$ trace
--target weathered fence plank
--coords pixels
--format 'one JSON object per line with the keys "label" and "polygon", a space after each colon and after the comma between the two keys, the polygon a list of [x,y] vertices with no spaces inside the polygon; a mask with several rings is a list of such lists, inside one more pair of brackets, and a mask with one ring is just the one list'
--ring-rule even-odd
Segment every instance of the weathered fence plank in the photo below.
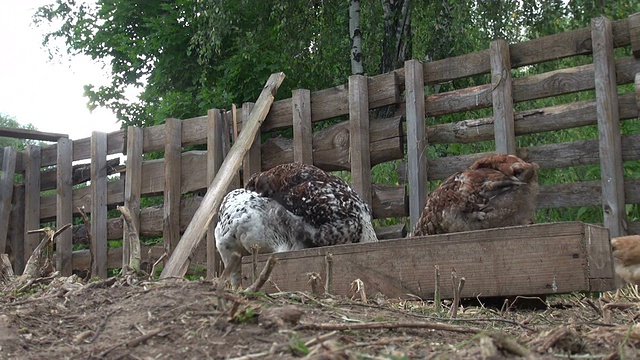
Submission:
{"label": "weathered fence plank", "polygon": [[[57,149],[58,153],[57,160],[57,177],[56,181],[57,185],[56,196],[56,227],[59,229],[68,224],[73,224],[73,196],[72,183],[73,167],[72,163],[73,145],[73,141],[68,138],[60,138],[57,143]],[[72,251],[73,246],[71,229],[67,229],[56,237],[56,269],[60,272],[62,276],[70,276],[72,273]]]}
{"label": "weathered fence plank", "polygon": [[412,227],[416,224],[423,210],[426,200],[428,187],[427,178],[427,153],[428,141],[425,130],[425,104],[423,66],[418,60],[410,60],[405,62],[405,85],[406,93],[405,97],[406,107],[407,139],[408,178],[409,190],[409,209],[410,223]]}
{"label": "weathered fence plank", "polygon": [[[593,99],[552,106],[543,108],[520,111],[515,113],[515,135],[523,135],[561,130],[597,124],[596,101]],[[466,143],[485,141],[493,139],[493,117],[486,117],[434,125],[426,127],[427,137],[431,144]],[[619,97],[620,120],[634,119],[639,116],[638,107],[633,94],[626,94]]]}
{"label": "weathered fence plank", "polygon": [[7,244],[7,240],[9,231],[9,222],[10,218],[13,193],[13,187],[16,161],[18,153],[17,150],[12,147],[4,147],[0,179],[0,253],[5,253],[5,249]]}
{"label": "weathered fence plank", "polygon": [[[36,230],[40,228],[41,209],[40,188],[41,152],[41,147],[33,145],[28,145],[24,152],[25,178],[25,223],[24,227],[25,231],[24,258],[28,259],[38,245],[40,240],[37,234],[26,234],[31,230]],[[55,204],[52,213],[53,217],[55,214]]]}
{"label": "weathered fence plank", "polygon": [[284,73],[277,73],[271,75],[257,101],[256,105],[244,127],[223,163],[220,170],[209,187],[203,202],[190,223],[177,247],[164,268],[160,276],[162,278],[185,275],[188,266],[187,261],[189,256],[203,236],[209,223],[216,214],[223,197],[231,183],[232,175],[237,172],[245,155],[252,143],[273,102],[276,91],[284,79]]}
{"label": "weathered fence plank", "polygon": [[[121,130],[113,132],[107,134],[107,155],[113,155],[124,152],[125,142],[125,130]],[[88,138],[78,139],[73,141],[73,161],[84,160],[89,159],[91,154],[91,137],[86,137]],[[57,157],[57,144],[51,144],[53,145],[43,146],[41,152],[41,166],[46,166],[55,165]]]}
{"label": "weathered fence plank", "polygon": [[[348,86],[343,84],[332,88],[316,91],[311,94],[311,114],[313,123],[314,122],[349,114],[348,90]],[[369,107],[371,109],[394,104],[400,102],[400,90],[398,89],[396,75],[392,73],[375,76],[368,79]],[[291,98],[274,102],[272,108],[267,116],[262,127],[262,131],[268,131],[275,130],[292,126],[292,109]]]}
{"label": "weathered fence plank", "polygon": [[514,116],[512,92],[512,81],[510,57],[508,44],[503,40],[496,40],[491,42],[490,46],[491,54],[491,72],[494,125],[495,140],[496,152],[504,154],[515,154],[516,148],[514,122]]}
{"label": "weathered fence plank", "polygon": [[108,245],[106,223],[107,225],[107,176],[106,167],[107,145],[107,136],[105,133],[93,131],[91,138],[91,205],[90,209],[91,215],[91,247],[94,258],[93,265],[91,270],[92,276],[98,276],[102,278],[106,278],[108,269],[107,258],[107,249]]}
{"label": "weathered fence plank", "polygon": [[45,141],[56,142],[60,138],[68,138],[68,135],[64,134],[44,132],[36,130],[16,128],[4,127],[0,127],[0,137],[5,137],[21,139],[28,139]]}
{"label": "weathered fence plank", "polygon": [[[260,147],[261,141],[261,133],[259,129],[251,145],[251,146],[247,152],[243,161],[243,183],[245,186],[252,174],[261,172],[261,151]],[[241,114],[242,125],[244,126],[252,111],[255,105],[254,103],[248,102],[243,104]]]}
{"label": "weathered fence plank", "polygon": [[[52,190],[57,188],[57,171],[56,166],[51,166],[41,170],[41,191]],[[90,171],[91,163],[84,163],[73,165],[72,172],[72,184],[75,185],[84,183],[90,180]],[[107,169],[108,175],[116,174],[122,171],[124,169],[120,165],[120,157],[107,160]]]}
{"label": "weathered fence plank", "polygon": [[[207,147],[207,187],[211,185],[224,160],[224,149],[223,151],[224,142],[223,138],[226,136],[228,139],[228,133],[224,127],[222,115],[218,109],[209,109],[208,114]],[[207,229],[207,279],[212,279],[218,277],[221,273],[221,259],[216,247],[215,236],[214,232],[217,221],[217,215],[210,224]]]}
{"label": "weathered fence plank", "polygon": [[[581,140],[572,142],[550,144],[518,149],[516,154],[524,159],[538,163],[542,169],[551,169],[587,165],[595,165],[600,163],[598,148],[598,140]],[[429,159],[428,164],[429,171],[428,176],[428,180],[441,180],[456,172],[464,169],[480,158],[491,153],[475,153],[441,158]],[[622,160],[624,161],[640,159],[640,133],[621,136],[622,148]]]}
{"label": "weathered fence plank", "polygon": [[635,58],[640,59],[640,13],[636,13],[629,16],[628,20],[629,24],[628,26],[630,38],[631,49],[633,54]]}
{"label": "weathered fence plank", "polygon": [[9,242],[11,250],[10,257],[13,266],[14,274],[22,274],[26,261],[24,256],[25,236],[25,232],[24,228],[25,224],[25,185],[20,183],[14,185],[10,223],[11,225],[9,229]]}
{"label": "weathered fence plank", "polygon": [[616,71],[613,54],[613,38],[610,20],[601,17],[592,20],[592,32],[593,54],[595,74],[595,86],[599,136],[599,150],[601,170],[604,217],[605,227],[609,229],[611,237],[617,237],[625,235],[625,210],[622,155],[620,136],[620,124],[618,106]]}
{"label": "weathered fence plank", "polygon": [[[460,296],[466,298],[497,296],[554,294],[578,291],[607,291],[615,288],[612,260],[607,230],[601,227],[575,222],[541,224],[402,239],[386,242],[354,244],[315,248],[275,254],[278,262],[271,275],[271,279],[284,291],[309,290],[307,272],[316,272],[326,279],[325,255],[330,252],[333,257],[333,286],[335,294],[347,296],[352,281],[359,277],[366,285],[369,293],[381,292],[389,297],[409,298],[415,296],[425,299],[434,298],[434,266],[438,264],[441,269],[456,269],[457,275],[467,280]],[[451,286],[441,286],[442,298],[450,298],[453,294]],[[246,274],[252,265],[250,259],[245,258],[243,270]],[[271,254],[259,256],[260,267]],[[271,286],[267,285],[264,291],[276,291]],[[393,276],[388,272],[393,268]]]}
{"label": "weathered fence plank", "polygon": [[[144,131],[140,127],[130,126],[127,129],[127,133],[126,156],[127,154],[125,185],[124,188],[124,206],[129,209],[134,227],[135,225],[139,237],[141,228],[140,207],[142,182],[143,144]],[[122,267],[130,263],[130,257],[131,253],[130,242],[133,240],[128,236],[133,235],[127,224],[121,232],[123,238]]]}
{"label": "weathered fence plank", "polygon": [[180,239],[180,226],[179,221],[180,215],[180,201],[182,185],[182,165],[181,146],[182,124],[180,120],[171,118],[165,121],[166,136],[166,140],[164,152],[164,185],[163,189],[164,199],[163,242],[165,251],[168,255],[172,254]]}
{"label": "weathered fence plank", "polygon": [[[314,154],[314,165],[328,171],[350,170],[349,144],[349,121],[344,121],[317,132],[313,134]],[[403,146],[404,138],[402,127],[403,118],[399,116],[388,119],[376,119],[370,120],[370,162],[372,166],[388,161],[403,158],[404,154]],[[293,140],[282,137],[269,138],[262,146],[262,168],[267,169],[277,165],[294,161],[293,148]]]}
{"label": "weathered fence plank", "polygon": [[305,89],[297,89],[292,92],[293,134],[293,143],[294,161],[309,164],[313,164],[313,138],[311,112],[311,102],[310,91]]}
{"label": "weathered fence plank", "polygon": [[[512,94],[514,102],[528,101],[582,91],[594,89],[594,64],[588,64],[571,68],[551,71],[540,74],[514,79]],[[431,116],[437,116],[480,109],[490,107],[492,103],[491,96],[491,84],[486,84],[438,94],[428,95],[426,99],[426,115]],[[617,75],[617,83],[620,85],[632,82],[636,73],[640,71],[640,63],[632,57],[624,57],[615,60]]]}
{"label": "weathered fence plank", "polygon": [[352,185],[354,189],[361,197],[366,204],[371,208],[372,204],[371,187],[370,135],[369,108],[367,78],[362,75],[350,75],[349,80],[349,142]]}

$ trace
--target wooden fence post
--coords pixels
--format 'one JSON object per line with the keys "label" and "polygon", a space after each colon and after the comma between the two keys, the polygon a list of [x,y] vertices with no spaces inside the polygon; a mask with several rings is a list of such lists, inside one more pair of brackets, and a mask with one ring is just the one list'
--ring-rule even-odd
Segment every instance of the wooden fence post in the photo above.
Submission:
{"label": "wooden fence post", "polygon": [[[73,166],[72,162],[73,154],[73,141],[66,137],[61,137],[57,143],[57,177],[56,181],[57,185],[56,195],[56,225],[58,229],[65,225],[73,222],[73,196],[72,185]],[[63,277],[72,275],[72,247],[73,245],[71,228],[56,236],[56,267]]]}
{"label": "wooden fence post", "polygon": [[370,135],[368,86],[368,82],[366,77],[362,75],[351,75],[348,80],[349,86],[349,121],[350,149],[349,153],[352,179],[354,189],[362,198],[371,210],[372,208],[370,146]]}
{"label": "wooden fence post", "polygon": [[514,117],[512,91],[512,79],[510,57],[509,46],[504,40],[500,39],[491,42],[490,47],[491,76],[492,84],[492,91],[494,122],[494,131],[496,151],[503,154],[515,154],[516,150]]}
{"label": "wooden fence post", "polygon": [[297,89],[292,92],[293,135],[293,142],[294,162],[313,164],[313,138],[311,112],[311,103],[310,90],[304,89]]}
{"label": "wooden fence post", "polygon": [[28,145],[24,152],[25,176],[25,223],[24,227],[25,233],[25,239],[23,259],[25,264],[27,259],[30,257],[40,241],[38,234],[27,234],[26,232],[30,230],[36,230],[40,228],[40,192],[41,176],[40,172],[41,168],[41,147],[33,145]]}
{"label": "wooden fence post", "polygon": [[631,48],[633,55],[636,59],[640,59],[640,12],[632,14],[628,18],[629,25],[628,23],[630,38]]}
{"label": "wooden fence post", "polygon": [[[207,148],[207,186],[211,185],[224,159],[224,138],[227,138],[226,142],[228,143],[229,133],[223,123],[223,119],[220,110],[211,108],[208,113]],[[217,217],[209,224],[207,231],[207,279],[210,280],[217,277],[221,274],[221,259],[217,250],[214,232],[217,221]]]}
{"label": "wooden fence post", "polygon": [[[242,184],[246,185],[251,175],[261,171],[261,153],[260,149],[261,139],[261,133],[259,129],[243,161],[243,167]],[[254,107],[255,103],[247,102],[242,105],[241,119],[242,117],[242,128],[244,128]]]}
{"label": "wooden fence post", "polygon": [[408,181],[409,187],[409,214],[412,228],[416,225],[423,210],[428,192],[427,169],[427,151],[428,143],[425,130],[425,104],[424,81],[424,71],[423,64],[416,60],[409,60],[405,62],[406,123],[407,131]]}
{"label": "wooden fence post", "polygon": [[604,226],[608,228],[611,237],[618,237],[626,234],[626,217],[620,124],[619,115],[616,72],[613,51],[613,43],[612,28],[610,20],[604,17],[592,18],[591,25],[592,42],[595,77],[596,108],[599,134],[599,152],[601,168],[602,197],[604,213]]}
{"label": "wooden fence post", "polygon": [[107,252],[108,247],[107,234],[107,166],[106,160],[107,150],[107,138],[106,133],[93,131],[91,138],[91,239],[91,245],[93,252],[93,257],[92,276],[97,276],[106,279],[108,271]]}
{"label": "wooden fence post", "polygon": [[13,258],[13,269],[15,274],[22,274],[26,261],[24,257],[25,235],[24,227],[25,223],[24,219],[25,215],[25,185],[20,183],[14,185],[11,216],[10,237],[10,241]]}
{"label": "wooden fence post", "polygon": [[0,176],[0,254],[5,253],[7,241],[13,191],[15,170],[18,151],[10,146],[4,148],[4,154],[2,160],[2,173]]}
{"label": "wooden fence post", "polygon": [[[130,126],[127,129],[126,157],[127,155],[126,165],[124,199],[124,206],[128,208],[131,215],[133,224],[135,225],[139,236],[141,227],[140,224],[140,205],[142,177],[143,149],[143,142],[144,132],[142,128]],[[126,266],[130,264],[131,247],[130,246],[130,230],[126,222],[123,221],[123,248],[122,267]]]}
{"label": "wooden fence post", "polygon": [[181,150],[182,122],[178,119],[169,118],[165,122],[165,132],[166,136],[164,160],[164,175],[163,238],[164,248],[167,255],[171,255],[180,239],[180,209],[181,187]]}

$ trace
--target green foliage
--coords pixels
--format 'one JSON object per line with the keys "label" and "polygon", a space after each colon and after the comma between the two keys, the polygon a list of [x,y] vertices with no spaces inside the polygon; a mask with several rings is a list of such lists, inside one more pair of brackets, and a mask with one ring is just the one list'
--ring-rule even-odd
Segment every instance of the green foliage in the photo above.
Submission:
{"label": "green foliage", "polygon": [[258,314],[256,312],[254,308],[247,306],[235,313],[234,318],[233,318],[235,322],[240,323],[244,323],[257,320],[256,319]]}
{"label": "green foliage", "polygon": [[303,340],[298,337],[298,336],[294,334],[290,340],[289,342],[289,346],[291,350],[295,355],[300,356],[308,355],[310,352],[310,350]]}
{"label": "green foliage", "polygon": [[[12,147],[20,151],[23,151],[27,145],[36,145],[36,142],[32,140],[12,138],[0,137],[0,148],[8,147]],[[3,127],[19,129],[36,130],[32,124],[23,125],[18,122],[15,118],[6,114],[0,113],[0,127]]]}
{"label": "green foliage", "polygon": [[[289,97],[292,89],[305,88],[314,91],[345,83],[350,71],[347,2],[343,1],[237,0],[225,1],[167,0],[153,1],[127,0],[98,0],[96,4],[66,0],[58,0],[39,9],[33,19],[38,24],[51,26],[42,43],[53,53],[84,54],[109,65],[113,76],[111,85],[98,87],[88,84],[85,92],[92,106],[110,108],[125,125],[155,125],[170,117],[185,118],[203,115],[209,108],[227,108],[230,104],[255,100],[269,74],[282,70],[287,76],[277,95],[279,99]],[[518,0],[460,1],[443,0],[438,2],[411,2],[410,39],[411,58],[431,61],[487,49],[491,40],[501,38],[511,43],[589,26],[592,18],[603,15],[616,21],[640,10],[637,1],[627,0],[604,1]],[[378,74],[382,61],[383,45],[395,42],[384,31],[382,2],[374,1],[361,3],[361,18],[365,74]],[[597,128],[592,126],[517,137],[517,146],[524,147],[597,138]],[[594,181],[599,179],[599,167],[593,166],[544,170],[540,175],[541,184],[553,184],[571,181]],[[430,158],[491,151],[495,148],[492,140],[468,144],[430,144],[427,154]],[[591,63],[591,56],[577,56],[514,69],[515,78]],[[597,207],[543,211],[538,214],[540,220],[552,221],[601,218],[601,209]],[[593,91],[588,91],[551,98],[517,103],[516,112],[594,98]],[[425,87],[429,95],[471,86],[490,83],[490,75],[481,75]],[[398,161],[375,166],[371,174],[375,183],[397,184]],[[492,116],[491,108],[426,119],[429,124],[447,123],[466,119]],[[640,127],[637,120],[627,120],[621,125],[624,134],[639,133]],[[640,162],[625,162],[625,176],[639,177]],[[161,203],[162,198],[142,198],[143,206]],[[141,92],[135,101],[125,96],[133,88]],[[314,131],[333,124],[334,120],[314,124]],[[397,219],[381,219],[377,225],[397,223]],[[638,216],[638,206],[627,208],[630,216]],[[633,93],[633,85],[619,88],[622,93]],[[61,49],[55,48],[60,39],[64,44]],[[619,56],[626,50],[615,50]],[[291,137],[289,130],[281,133]],[[428,185],[433,189],[438,181]],[[340,173],[348,179],[349,173]]]}

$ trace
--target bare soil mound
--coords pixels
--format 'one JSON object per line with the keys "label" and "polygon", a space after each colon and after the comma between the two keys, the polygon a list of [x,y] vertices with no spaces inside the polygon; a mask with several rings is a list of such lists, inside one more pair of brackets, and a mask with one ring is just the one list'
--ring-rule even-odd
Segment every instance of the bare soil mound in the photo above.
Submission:
{"label": "bare soil mound", "polygon": [[522,298],[513,299],[501,309],[482,304],[460,307],[457,320],[447,316],[447,303],[438,313],[433,302],[417,300],[407,301],[371,296],[367,302],[302,292],[260,293],[248,294],[217,290],[212,282],[176,279],[160,281],[137,281],[130,278],[114,278],[87,284],[74,277],[39,280],[24,289],[7,286],[0,294],[0,359],[259,359],[302,358],[325,359],[463,359],[474,358],[495,359],[525,357],[545,359],[568,358],[627,359],[640,357],[639,301],[632,287],[615,295],[607,293],[597,297],[574,294],[539,300],[540,309],[521,309]]}

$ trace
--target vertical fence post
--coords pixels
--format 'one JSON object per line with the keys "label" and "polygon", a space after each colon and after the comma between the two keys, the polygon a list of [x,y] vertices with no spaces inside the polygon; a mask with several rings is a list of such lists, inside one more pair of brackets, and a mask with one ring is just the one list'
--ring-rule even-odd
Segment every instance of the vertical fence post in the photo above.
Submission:
{"label": "vertical fence post", "polygon": [[[70,223],[72,224],[73,218],[73,198],[72,187],[73,183],[72,179],[73,167],[72,163],[73,157],[73,141],[65,137],[61,137],[57,143],[57,149],[56,210],[56,224],[58,228]],[[62,276],[70,276],[72,273],[72,231],[69,229],[58,235],[56,239],[56,269],[60,271]]]}
{"label": "vertical fence post", "polygon": [[91,233],[91,245],[93,253],[93,257],[92,276],[97,276],[106,279],[108,271],[107,252],[108,248],[107,233],[107,165],[106,161],[107,149],[107,133],[93,131],[91,138]]}
{"label": "vertical fence post", "polygon": [[617,89],[616,71],[613,53],[613,41],[611,21],[604,17],[591,19],[591,29],[595,78],[596,108],[599,133],[599,150],[601,170],[602,192],[604,215],[604,224],[609,230],[611,237],[623,236],[626,232],[625,214],[625,201],[620,126]]}
{"label": "vertical fence post", "polygon": [[350,159],[351,173],[354,189],[362,198],[372,211],[372,207],[370,151],[370,130],[369,113],[368,82],[366,77],[362,75],[351,75],[348,80],[349,86],[349,109]]}
{"label": "vertical fence post", "polygon": [[170,118],[165,121],[165,131],[166,137],[164,159],[164,177],[163,236],[164,250],[170,256],[180,240],[180,208],[181,186],[181,147],[182,125],[181,120]]}
{"label": "vertical fence post", "polygon": [[13,265],[14,273],[18,274],[22,273],[26,262],[24,258],[25,234],[24,226],[25,206],[25,188],[24,184],[15,184],[13,192],[12,209],[11,214],[10,241],[13,258]]}
{"label": "vertical fence post", "polygon": [[425,104],[424,81],[424,73],[423,64],[416,60],[407,60],[405,64],[406,121],[407,131],[408,182],[409,186],[409,212],[412,229],[417,222],[424,207],[428,191],[427,174],[427,148],[428,144],[425,129]]}
{"label": "vertical fence post", "polygon": [[[224,111],[222,115],[222,123],[223,129],[222,143],[223,159],[225,159],[230,150],[232,145],[231,140],[237,137],[236,131],[236,127],[234,125],[234,112],[235,104],[230,111]],[[242,186],[240,179],[239,171],[232,175],[233,177],[229,189],[234,189],[238,188]]]}
{"label": "vertical fence post", "polygon": [[[139,237],[140,231],[140,208],[142,175],[143,151],[143,140],[144,132],[142,128],[130,126],[127,129],[126,157],[127,156],[126,164],[124,200],[124,204],[131,214],[132,221],[136,228]],[[131,252],[130,241],[130,231],[126,222],[123,222],[123,254],[122,263],[123,267],[129,265]]]}
{"label": "vertical fence post", "polygon": [[496,151],[503,154],[515,154],[516,150],[514,117],[512,91],[512,79],[510,57],[509,46],[504,40],[500,39],[491,42],[490,47],[491,76],[492,84],[492,91],[494,122],[494,131]]}
{"label": "vertical fence post", "polygon": [[30,257],[40,241],[38,234],[27,234],[26,232],[30,230],[35,230],[40,228],[40,192],[41,176],[40,172],[41,168],[41,147],[33,145],[28,145],[24,152],[25,176],[25,223],[24,227],[25,233],[25,239],[23,259],[25,264],[27,259]]}
{"label": "vertical fence post", "polygon": [[310,90],[304,89],[297,89],[292,92],[293,135],[293,142],[294,162],[313,164],[313,136],[312,132],[311,103]]}
{"label": "vertical fence post", "polygon": [[637,59],[640,59],[640,12],[632,14],[628,18],[628,24],[630,36],[631,49],[634,57]]}
{"label": "vertical fence post", "polygon": [[[260,149],[261,139],[261,133],[259,129],[253,142],[243,161],[243,177],[242,182],[245,186],[251,175],[261,171],[261,153]],[[242,127],[244,128],[252,110],[253,110],[255,104],[251,102],[247,102],[242,104]]]}
{"label": "vertical fence post", "polygon": [[0,176],[0,253],[5,253],[5,249],[7,242],[10,215],[11,211],[11,205],[14,183],[14,176],[18,151],[11,147],[5,147],[2,162],[2,173]]}
{"label": "vertical fence post", "polygon": [[[224,159],[224,137],[227,136],[227,144],[229,134],[223,123],[223,119],[220,110],[216,109],[208,109],[207,150],[207,186],[210,186],[221,166]],[[221,274],[221,260],[216,245],[214,232],[217,221],[217,215],[210,223],[207,230],[207,279],[211,280]]]}

